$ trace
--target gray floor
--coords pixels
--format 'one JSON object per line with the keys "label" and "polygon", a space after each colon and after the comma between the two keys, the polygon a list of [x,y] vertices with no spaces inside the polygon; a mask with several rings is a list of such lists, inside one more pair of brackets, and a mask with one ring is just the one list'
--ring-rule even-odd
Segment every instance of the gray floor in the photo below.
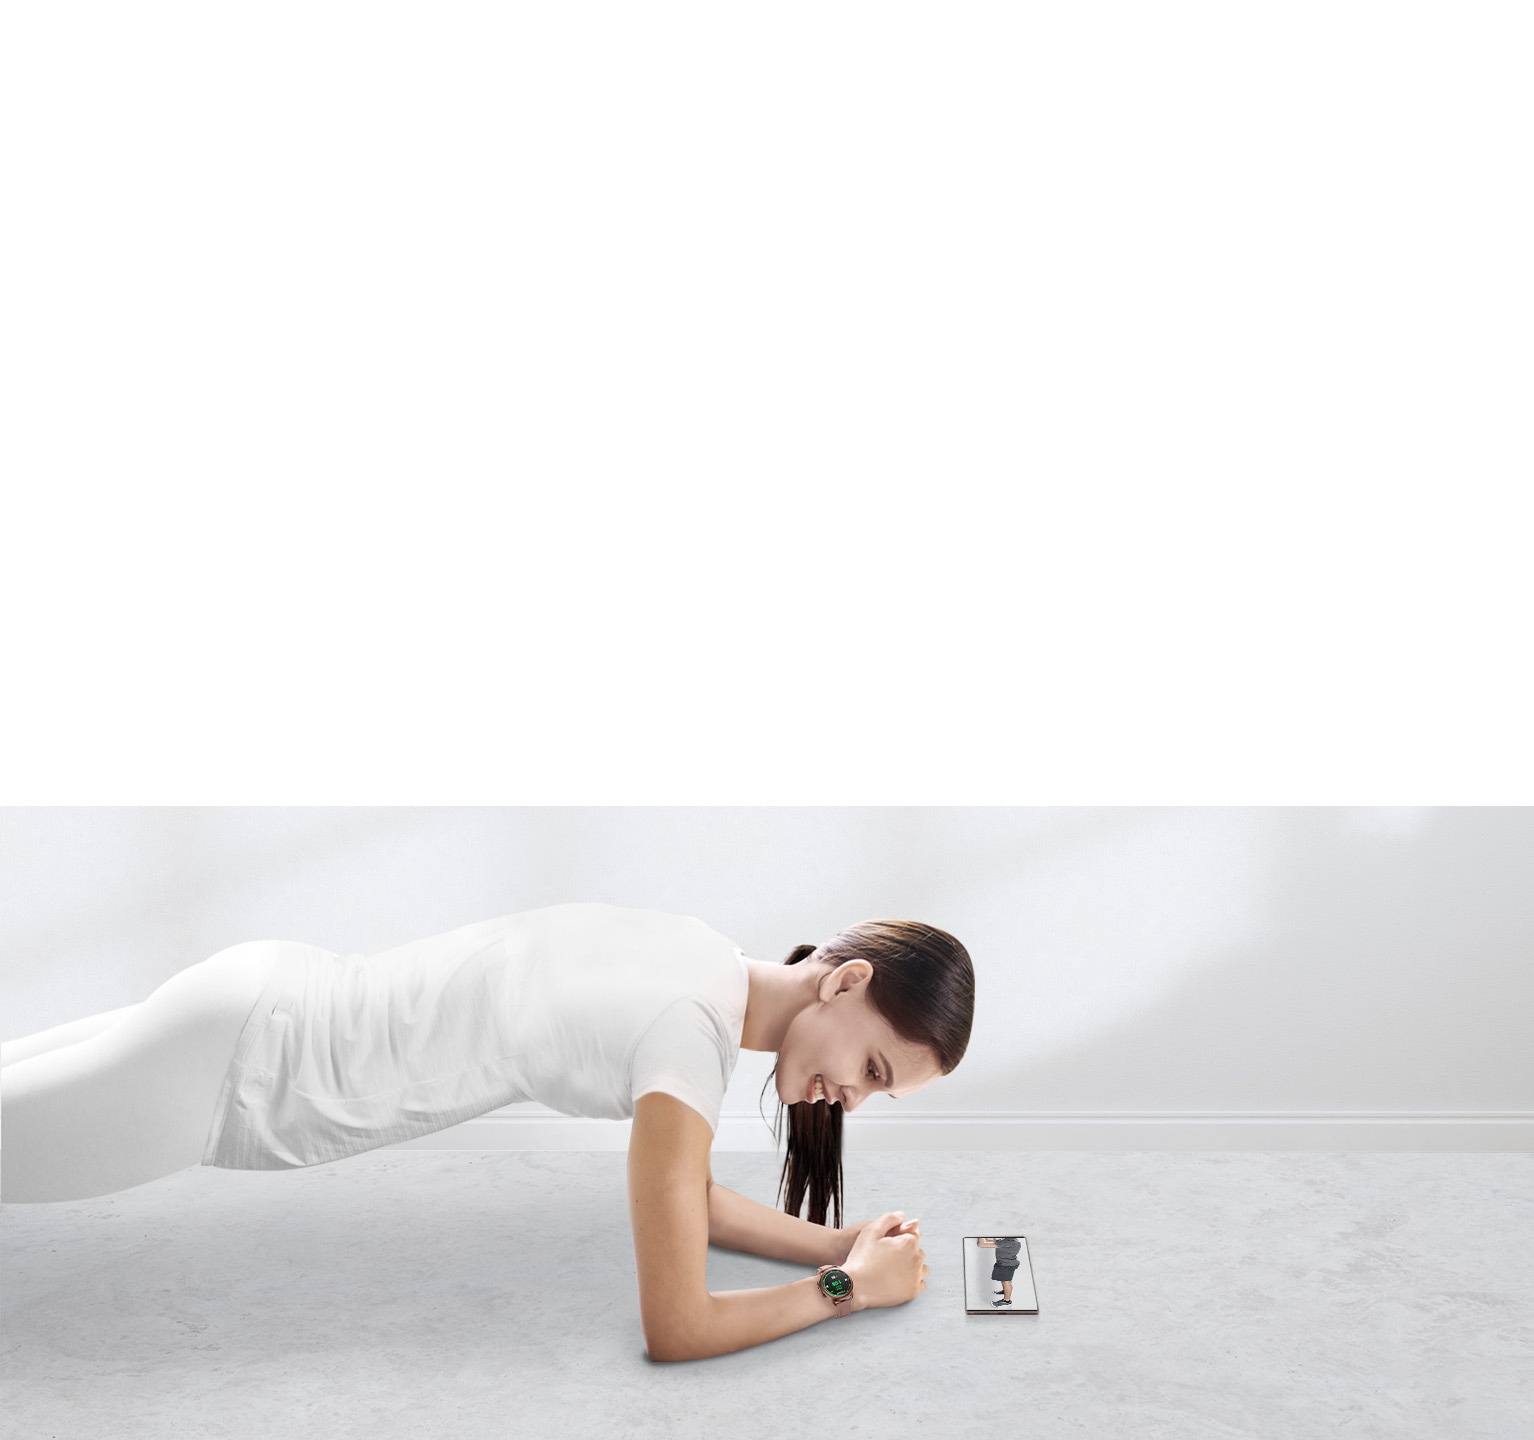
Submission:
{"label": "gray floor", "polygon": [[[1496,1436],[1534,1436],[1534,1154],[874,1154],[849,1157],[849,1200],[856,1218],[899,1207],[922,1218],[933,1275],[928,1291],[909,1306],[832,1321],[740,1354],[681,1365],[652,1365],[642,1353],[621,1154],[382,1152],[303,1172],[249,1174],[196,1169],[112,1198],[2,1209],[4,1434],[29,1437],[256,1436],[959,1436]],[[1030,1238],[1042,1314],[968,1317],[962,1312],[961,1236],[1014,1226]],[[708,1264],[713,1288],[770,1284],[803,1271],[717,1250]],[[717,1180],[769,1200],[775,1172],[771,1155],[717,1154]]]}

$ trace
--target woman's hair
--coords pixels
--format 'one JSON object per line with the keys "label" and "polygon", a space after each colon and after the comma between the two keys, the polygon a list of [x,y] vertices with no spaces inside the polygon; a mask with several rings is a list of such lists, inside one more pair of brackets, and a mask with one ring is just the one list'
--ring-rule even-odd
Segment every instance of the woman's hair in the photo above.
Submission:
{"label": "woman's hair", "polygon": [[[861,957],[873,966],[866,993],[869,1004],[903,1040],[932,1050],[945,1076],[960,1063],[969,1042],[973,1015],[975,974],[966,948],[949,933],[914,921],[869,920],[848,928],[821,946],[800,945],[783,962],[791,966],[813,955],[837,965]],[[786,1212],[797,1216],[808,1195],[808,1220],[825,1225],[829,1206],[834,1200],[836,1229],[842,1225],[842,1107],[833,1104],[801,1101],[785,1106],[780,1100],[773,1130],[775,1140],[781,1139],[783,1112],[788,1111],[787,1143],[779,1190]]]}

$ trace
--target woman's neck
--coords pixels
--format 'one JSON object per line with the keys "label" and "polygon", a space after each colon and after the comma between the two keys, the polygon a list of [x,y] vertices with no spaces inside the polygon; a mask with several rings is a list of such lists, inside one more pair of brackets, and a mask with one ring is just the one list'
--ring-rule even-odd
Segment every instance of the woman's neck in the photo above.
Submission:
{"label": "woman's neck", "polygon": [[748,960],[749,988],[741,1042],[741,1049],[778,1052],[791,1020],[813,1000],[822,967],[812,967],[808,959],[793,966]]}

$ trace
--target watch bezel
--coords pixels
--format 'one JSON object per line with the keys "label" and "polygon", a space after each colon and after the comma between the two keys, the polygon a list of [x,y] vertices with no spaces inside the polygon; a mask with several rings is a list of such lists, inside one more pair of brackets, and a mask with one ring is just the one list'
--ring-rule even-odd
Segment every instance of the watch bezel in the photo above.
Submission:
{"label": "watch bezel", "polygon": [[[838,1266],[829,1266],[821,1272],[818,1278],[820,1287],[823,1295],[834,1303],[848,1302],[852,1298],[854,1287],[853,1279],[845,1270]],[[847,1288],[845,1294],[840,1295],[832,1294],[826,1287],[827,1280],[833,1273],[845,1279]]]}

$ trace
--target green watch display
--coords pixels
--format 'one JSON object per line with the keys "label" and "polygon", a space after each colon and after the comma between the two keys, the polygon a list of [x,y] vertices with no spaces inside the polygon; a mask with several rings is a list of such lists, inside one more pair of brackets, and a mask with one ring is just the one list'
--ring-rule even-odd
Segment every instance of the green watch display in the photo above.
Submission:
{"label": "green watch display", "polygon": [[846,1271],[837,1266],[823,1265],[817,1271],[821,1292],[833,1303],[835,1317],[850,1315],[853,1290],[853,1281]]}

